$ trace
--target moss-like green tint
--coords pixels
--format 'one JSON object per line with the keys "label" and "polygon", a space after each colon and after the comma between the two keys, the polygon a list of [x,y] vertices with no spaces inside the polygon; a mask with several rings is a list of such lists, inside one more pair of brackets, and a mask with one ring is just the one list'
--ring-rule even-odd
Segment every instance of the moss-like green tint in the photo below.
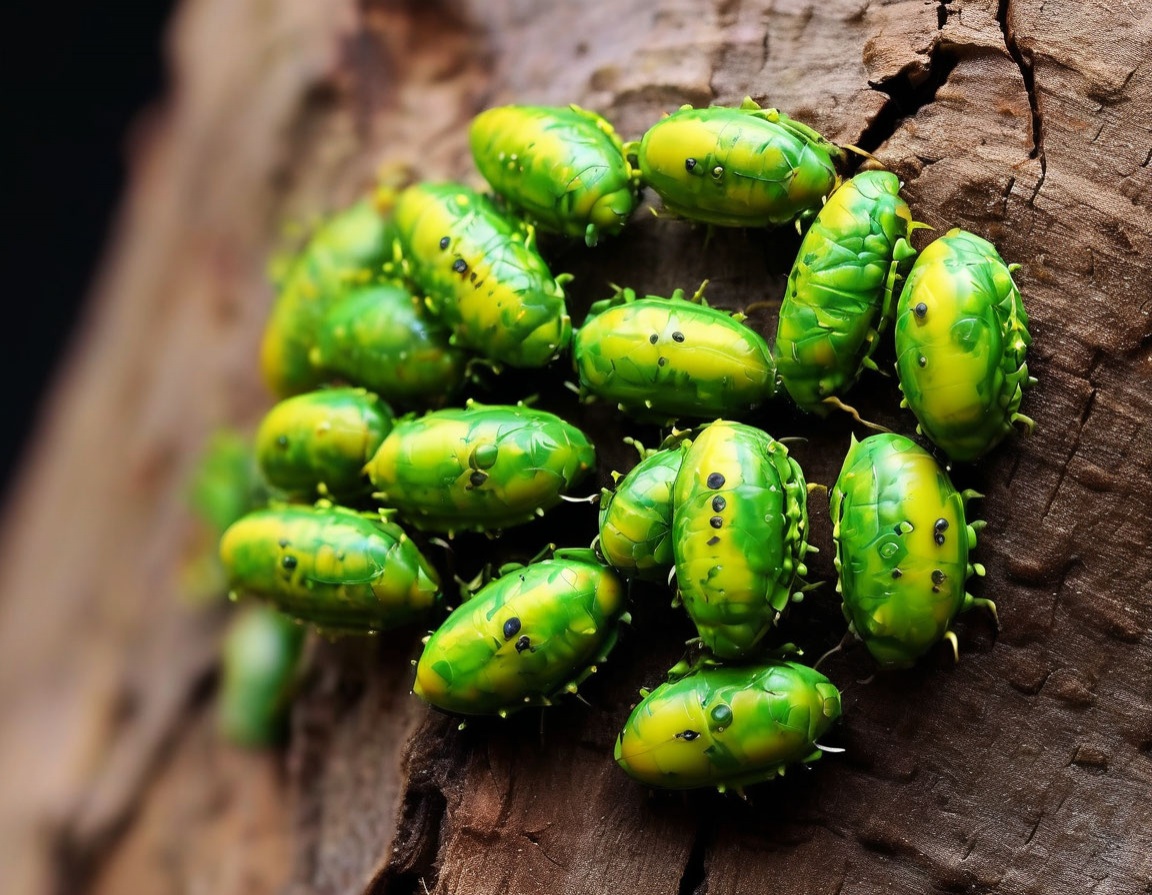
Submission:
{"label": "moss-like green tint", "polygon": [[417,664],[414,693],[432,705],[448,712],[469,715],[505,715],[529,705],[547,705],[562,692],[571,692],[606,659],[617,639],[619,623],[625,619],[625,588],[617,574],[597,562],[591,550],[559,551],[555,558],[511,570],[484,587],[452,613],[430,637]]}
{"label": "moss-like green tint", "polygon": [[367,492],[369,482],[362,469],[392,428],[393,416],[390,407],[376,395],[362,388],[334,388],[312,391],[282,400],[267,413],[259,426],[256,437],[256,454],[264,477],[272,487],[291,494],[313,497],[317,494],[350,497]]}
{"label": "moss-like green tint", "polygon": [[685,106],[653,125],[644,135],[636,150],[643,183],[651,187],[661,198],[667,210],[679,216],[716,225],[739,227],[774,226],[813,216],[839,181],[837,166],[845,152],[812,129],[773,109],[762,109],[748,97],[739,108]]}
{"label": "moss-like green tint", "polygon": [[387,223],[370,198],[363,198],[322,223],[290,266],[279,288],[273,309],[265,328],[261,350],[261,365],[265,381],[274,394],[284,397],[306,391],[325,383],[324,374],[311,363],[309,356],[320,322],[328,308],[352,286],[371,282],[379,277],[384,262],[392,255],[392,241]]}
{"label": "moss-like green tint", "polygon": [[684,458],[674,486],[673,543],[679,595],[704,644],[719,658],[732,659],[748,656],[788,606],[798,577],[806,575],[808,521],[806,483],[801,469],[782,444],[758,428],[719,419],[700,429]]}
{"label": "moss-like green tint", "polygon": [[535,248],[532,229],[505,217],[488,198],[461,184],[420,182],[401,191],[392,213],[396,229],[396,250],[415,286],[427,296],[430,309],[452,329],[455,343],[515,367],[541,367],[553,360],[566,348],[572,332],[563,289]]}
{"label": "moss-like green tint", "polygon": [[682,416],[704,419],[745,414],[773,397],[775,390],[775,367],[768,344],[760,335],[727,312],[684,298],[683,290],[676,290],[669,299],[651,295],[639,299],[631,289],[622,289],[611,298],[595,304],[573,339],[573,359],[583,393],[618,404],[622,411],[647,420],[665,420]]}
{"label": "moss-like green tint", "polygon": [[984,455],[1002,440],[1018,421],[1030,430],[1032,421],[1018,413],[1024,389],[1031,384],[1024,355],[1031,342],[1026,311],[1010,270],[991,243],[957,227],[928,245],[917,259],[900,294],[894,330],[898,376],[906,404],[915,415],[921,432],[954,461],[970,462]]}
{"label": "moss-like green tint", "polygon": [[449,408],[398,422],[366,467],[379,500],[419,528],[450,532],[465,530],[491,531],[529,522],[557,504],[565,493],[595,466],[595,447],[579,429],[554,414],[522,406],[468,404],[467,408]]}
{"label": "moss-like green tint", "polygon": [[990,601],[974,598],[965,592],[966,578],[983,570],[969,563],[969,552],[976,542],[976,528],[965,519],[965,500],[933,457],[909,438],[895,434],[878,434],[853,442],[829,498],[843,611],[851,627],[883,668],[908,668],[946,636],[956,614],[978,604],[995,610]]}
{"label": "moss-like green tint", "polygon": [[603,491],[599,516],[599,534],[598,547],[605,560],[625,576],[651,580],[665,580],[674,562],[672,542],[673,487],[684,456],[692,441],[685,437],[673,446],[649,452],[616,484],[615,491]]}
{"label": "moss-like green tint", "polygon": [[300,623],[264,604],[252,603],[240,608],[231,620],[224,637],[217,720],[221,735],[232,744],[255,748],[271,746],[282,741],[286,735],[288,710],[298,682],[306,629]]}
{"label": "moss-like green tint", "polygon": [[321,320],[310,355],[311,363],[328,378],[338,379],[369,389],[396,406],[416,408],[440,406],[463,385],[468,354],[450,343],[450,329],[430,314],[422,300],[398,283],[381,283],[353,289],[328,309]]}
{"label": "moss-like green tint", "polygon": [[624,153],[621,141],[610,123],[598,114],[574,105],[564,107],[509,105],[488,109],[474,118],[470,130],[470,143],[477,168],[498,194],[543,229],[586,240],[588,246],[595,246],[601,234],[616,235],[625,225],[637,204],[639,172],[633,170]]}
{"label": "moss-like green tint", "polygon": [[319,505],[268,508],[248,513],[225,531],[219,549],[233,592],[263,598],[285,613],[331,632],[368,633],[394,628],[431,616],[441,599],[438,574],[399,525],[340,507]]}
{"label": "moss-like green tint", "polygon": [[780,381],[797,406],[824,416],[831,406],[824,399],[844,395],[854,384],[879,343],[879,335],[887,327],[893,308],[893,291],[898,273],[907,270],[915,251],[906,243],[912,218],[907,204],[899,195],[900,183],[896,175],[886,171],[865,171],[846,181],[833,192],[802,239],[780,310],[774,351]]}
{"label": "moss-like green tint", "polygon": [[235,430],[223,428],[213,432],[193,472],[188,488],[187,499],[196,516],[203,521],[216,538],[231,524],[245,513],[267,499],[267,492],[262,481],[251,441]]}
{"label": "moss-like green tint", "polygon": [[655,688],[635,707],[615,743],[615,760],[628,775],[649,786],[667,789],[685,789],[711,786],[737,789],[776,777],[790,764],[817,761],[822,754],[815,743],[841,715],[840,692],[823,674],[792,661],[736,667],[704,667]]}

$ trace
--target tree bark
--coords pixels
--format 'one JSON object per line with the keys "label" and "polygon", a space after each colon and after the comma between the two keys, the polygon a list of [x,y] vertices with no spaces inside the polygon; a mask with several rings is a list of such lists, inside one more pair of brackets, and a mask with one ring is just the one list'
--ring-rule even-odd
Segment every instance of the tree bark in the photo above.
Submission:
{"label": "tree bark", "polygon": [[[114,249],[92,294],[83,337],[63,369],[5,517],[0,568],[0,889],[6,892],[575,893],[697,893],[1152,892],[1152,522],[1152,274],[1146,261],[1152,248],[1152,14],[1136,4],[1076,0],[765,2],[661,0],[262,3],[186,0],[169,35],[175,90],[142,126]],[[996,600],[1002,628],[974,613],[961,620],[959,664],[942,647],[911,671],[876,675],[858,644],[832,657],[823,668],[844,692],[844,718],[828,741],[847,751],[748,790],[748,801],[711,792],[651,793],[622,775],[610,756],[640,687],[657,685],[693,631],[664,588],[635,587],[632,626],[578,701],[464,727],[409,695],[420,631],[318,643],[285,749],[252,754],[222,745],[213,728],[216,647],[229,608],[183,599],[177,574],[197,535],[181,493],[206,437],[219,425],[252,427],[272,402],[257,373],[258,342],[274,296],[264,270],[270,256],[300,241],[288,232],[360,196],[381,163],[411,163],[425,179],[458,178],[480,185],[467,149],[467,122],[483,107],[506,102],[577,103],[605,114],[629,140],[682,103],[735,105],[747,94],[875,157],[902,177],[914,216],[937,230],[915,234],[917,248],[954,225],[990,238],[1012,263],[1033,323],[1029,366],[1039,380],[1021,407],[1038,425],[953,477],[986,496],[973,506],[988,523],[975,555],[989,570],[976,593]],[[709,279],[709,301],[732,309],[767,301],[748,321],[772,340],[777,302],[799,241],[791,231],[704,230],[641,210],[623,234],[593,249],[544,240],[554,270],[570,270],[574,322],[615,283],[662,295]],[[829,582],[792,611],[779,632],[815,658],[843,635],[824,496],[812,496],[813,579]],[[803,436],[793,450],[811,482],[834,482],[853,427],[848,417],[815,423],[778,404],[756,420],[775,436]],[[529,385],[593,433],[601,458],[598,486],[632,462],[620,438],[638,429],[607,408],[564,400],[562,369]],[[499,555],[524,555],[550,539],[585,546],[595,532],[595,509],[565,506],[540,527],[495,541]],[[894,380],[868,374],[852,398],[866,417],[910,433]],[[463,538],[462,565],[492,548]]]}

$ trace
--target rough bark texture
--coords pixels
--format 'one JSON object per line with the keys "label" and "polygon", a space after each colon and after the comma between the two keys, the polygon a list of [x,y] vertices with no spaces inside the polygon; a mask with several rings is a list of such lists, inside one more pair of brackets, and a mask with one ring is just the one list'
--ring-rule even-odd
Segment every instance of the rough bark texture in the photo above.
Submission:
{"label": "rough bark texture", "polygon": [[[281,3],[187,0],[170,34],[176,91],[142,127],[118,239],[7,513],[0,570],[0,889],[6,892],[578,893],[1152,893],[1152,695],[1152,275],[1146,262],[1152,243],[1152,12],[1127,0],[969,0],[866,2],[615,0],[611,2]],[[748,791],[748,802],[710,792],[653,795],[623,776],[611,760],[612,742],[643,685],[657,684],[692,631],[661,588],[636,589],[633,627],[578,702],[464,729],[408,694],[419,634],[320,644],[284,752],[245,754],[219,744],[212,729],[215,642],[228,610],[182,601],[175,574],[195,534],[180,492],[205,438],[216,425],[252,425],[271,403],[257,376],[257,345],[273,296],[263,270],[289,222],[304,223],[357,197],[382,162],[414,162],[424,176],[476,179],[467,150],[466,123],[483,106],[505,102],[578,103],[605,113],[629,139],[680,104],[735,104],[746,94],[872,153],[903,178],[915,216],[942,231],[957,224],[993,240],[1019,272],[1035,338],[1028,362],[1040,381],[1022,407],[1039,425],[954,476],[984,494],[978,594],[996,599],[1003,629],[975,613],[960,622],[961,662],[938,650],[913,671],[876,676],[858,645],[831,658],[824,669],[845,692],[845,719],[828,741],[847,751]],[[555,269],[572,271],[574,320],[614,282],[663,293],[710,278],[712,303],[731,308],[778,298],[798,240],[791,232],[704,231],[644,212],[622,236],[598,247],[547,245]],[[780,405],[759,420],[772,434],[808,437],[794,449],[811,482],[833,482],[853,427],[847,417],[817,425]],[[795,610],[780,632],[815,656],[838,641],[844,627],[830,583]],[[543,398],[589,427],[601,448],[600,484],[629,461],[622,422],[606,407],[579,407],[546,381]],[[508,554],[534,549],[549,536],[586,545],[596,511],[569,506],[544,529],[496,542]],[[870,418],[909,432],[893,380],[867,376],[855,401]],[[814,579],[834,581],[828,515],[821,495],[813,496]],[[775,332],[771,305],[749,318],[765,334]],[[464,541],[462,562],[486,548]]]}

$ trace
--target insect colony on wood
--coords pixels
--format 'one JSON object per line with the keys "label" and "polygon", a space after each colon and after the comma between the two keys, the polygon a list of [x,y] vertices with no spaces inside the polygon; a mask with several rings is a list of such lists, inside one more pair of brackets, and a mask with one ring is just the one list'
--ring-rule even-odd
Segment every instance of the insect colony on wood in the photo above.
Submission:
{"label": "insect colony on wood", "polygon": [[[570,695],[611,653],[628,613],[632,581],[665,582],[699,633],[665,683],[642,695],[616,740],[615,760],[626,773],[652,788],[742,788],[821,757],[819,739],[841,715],[840,691],[824,674],[767,645],[768,637],[808,588],[808,483],[783,439],[745,421],[764,403],[783,398],[819,419],[849,407],[841,401],[873,361],[884,332],[894,327],[898,381],[919,433],[950,461],[974,462],[1027,419],[1018,412],[1027,372],[1028,319],[1009,267],[987,240],[955,228],[916,255],[908,238],[917,227],[894,174],[878,169],[842,176],[847,153],[807,126],[747,99],[738,108],[684,106],[626,144],[603,117],[578,107],[502,106],[478,114],[471,125],[471,148],[491,195],[458,183],[411,183],[361,200],[318,227],[281,281],[260,353],[264,379],[280,400],[260,423],[255,458],[276,498],[242,515],[223,534],[219,546],[230,589],[330,634],[379,632],[419,622],[433,627],[414,669],[413,693],[439,710],[459,716],[506,714]],[[944,639],[957,649],[952,620],[965,609],[994,604],[967,594],[964,582],[984,569],[968,557],[980,526],[931,449],[889,432],[853,440],[828,496],[842,615],[880,668],[908,668]],[[536,246],[536,230],[593,247],[627,227],[646,187],[659,197],[667,214],[715,227],[796,227],[802,234],[771,344],[736,314],[710,307],[702,293],[652,297],[618,286],[573,329],[564,287]],[[508,382],[566,359],[581,399],[616,406],[625,419],[664,427],[662,443],[639,450],[639,462],[600,494],[599,531],[473,582],[466,599],[445,615],[445,576],[430,558],[460,532],[498,533],[535,523],[597,469],[596,448],[583,431],[560,416],[522,403],[485,405],[459,395],[482,372]],[[225,684],[252,679],[255,696],[227,695],[229,706],[283,704],[285,687],[244,669],[239,634],[229,645]],[[297,672],[282,656],[301,643],[287,636],[274,664],[284,683]]]}

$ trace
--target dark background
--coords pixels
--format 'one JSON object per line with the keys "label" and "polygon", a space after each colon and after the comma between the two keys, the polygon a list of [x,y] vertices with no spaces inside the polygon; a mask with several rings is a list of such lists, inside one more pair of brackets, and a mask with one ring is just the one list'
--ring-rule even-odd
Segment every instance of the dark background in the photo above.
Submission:
{"label": "dark background", "polygon": [[0,15],[3,116],[3,237],[0,241],[0,270],[4,271],[5,321],[3,356],[7,398],[0,439],[0,494],[6,498],[56,371],[78,329],[89,288],[103,253],[124,184],[126,151],[133,121],[166,89],[163,37],[174,3],[169,0],[153,2],[53,3],[17,0]]}

